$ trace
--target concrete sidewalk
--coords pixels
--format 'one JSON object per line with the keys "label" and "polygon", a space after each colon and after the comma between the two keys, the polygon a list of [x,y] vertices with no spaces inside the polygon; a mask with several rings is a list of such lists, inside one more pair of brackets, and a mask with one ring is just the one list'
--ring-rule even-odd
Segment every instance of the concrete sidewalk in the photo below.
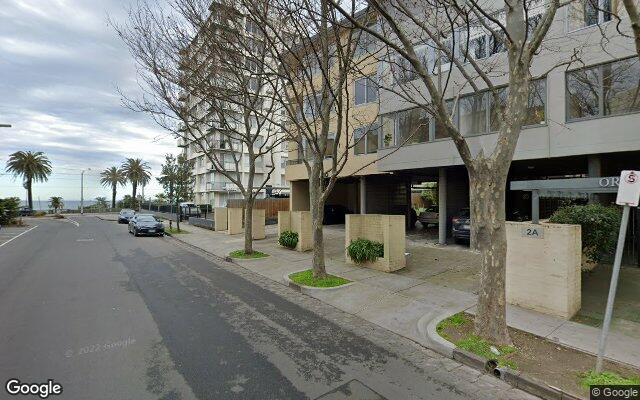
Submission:
{"label": "concrete sidewalk", "polygon": [[[443,286],[447,280],[442,280],[441,275],[452,271],[426,271],[429,267],[423,265],[421,270],[417,267],[421,263],[416,258],[426,245],[408,242],[407,249],[413,259],[406,270],[387,273],[346,264],[344,257],[344,232],[334,227],[325,227],[325,242],[327,246],[326,265],[329,273],[345,277],[355,283],[347,287],[330,290],[314,290],[307,294],[346,312],[351,313],[434,350],[441,350],[437,341],[430,338],[435,332],[428,332],[429,325],[433,329],[439,320],[461,311],[475,312],[476,295],[472,291],[475,286],[467,282],[475,275],[466,273],[461,285]],[[589,353],[595,353],[600,329],[514,306],[507,306],[507,321],[510,326]],[[254,242],[254,249],[270,254],[269,258],[254,260],[234,260],[237,264],[269,279],[282,283],[285,275],[310,268],[312,256],[311,252],[301,253],[286,249],[277,244],[276,226],[266,226],[266,239]],[[224,257],[234,250],[243,249],[243,235],[229,235],[192,226],[185,223],[184,228],[190,233],[174,235],[176,239],[220,257]],[[612,332],[609,339],[606,356],[610,359],[640,368],[640,339]],[[454,249],[436,248],[431,252],[437,251],[437,257],[454,257]]]}

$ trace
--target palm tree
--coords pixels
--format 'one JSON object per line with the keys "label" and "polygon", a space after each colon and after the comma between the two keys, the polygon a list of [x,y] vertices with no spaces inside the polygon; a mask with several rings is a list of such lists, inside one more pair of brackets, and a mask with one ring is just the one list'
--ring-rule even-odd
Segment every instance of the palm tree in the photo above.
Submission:
{"label": "palm tree", "polygon": [[132,186],[132,198],[136,201],[136,194],[138,185],[145,186],[150,180],[151,176],[149,172],[150,168],[147,162],[145,162],[140,159],[127,158],[125,162],[122,164],[121,169]]}
{"label": "palm tree", "polygon": [[6,171],[12,173],[15,177],[22,176],[24,185],[28,193],[28,207],[33,210],[32,191],[32,182],[42,182],[47,181],[52,171],[52,167],[50,162],[43,152],[19,151],[10,155],[6,165]]}
{"label": "palm tree", "polygon": [[54,209],[54,213],[57,214],[59,209],[61,209],[64,205],[63,198],[59,196],[52,196],[49,203],[49,207]]}
{"label": "palm tree", "polygon": [[[104,197],[100,196],[95,198],[96,204],[96,205],[98,208],[99,209],[107,209],[109,206],[107,199]],[[115,197],[113,200],[115,201]]]}
{"label": "palm tree", "polygon": [[112,192],[112,208],[116,208],[116,204],[117,186],[119,185],[124,186],[127,181],[127,177],[122,169],[113,166],[106,169],[100,173],[100,183],[106,187],[111,186]]}

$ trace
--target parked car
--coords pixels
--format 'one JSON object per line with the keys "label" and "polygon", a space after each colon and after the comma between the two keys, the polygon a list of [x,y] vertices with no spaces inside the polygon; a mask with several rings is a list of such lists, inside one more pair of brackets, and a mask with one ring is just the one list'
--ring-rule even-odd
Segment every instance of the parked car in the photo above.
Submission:
{"label": "parked car", "polygon": [[119,214],[118,219],[118,223],[123,223],[127,224],[129,223],[131,218],[135,215],[135,211],[130,209],[122,209]]}
{"label": "parked car", "polygon": [[439,223],[439,219],[438,206],[431,206],[427,207],[425,211],[421,212],[419,216],[418,215],[418,220],[422,223],[423,227],[427,227],[430,223],[436,225]]}
{"label": "parked car", "polygon": [[470,212],[469,208],[462,208],[456,213],[452,219],[452,237],[456,243],[462,240],[466,241],[470,240]]}
{"label": "parked car", "polygon": [[164,225],[151,214],[138,214],[129,222],[128,229],[129,233],[132,233],[136,236],[142,235],[144,234],[149,235],[153,235],[164,236]]}
{"label": "parked car", "polygon": [[33,211],[31,208],[27,207],[21,207],[18,212],[18,215],[22,217],[26,216],[30,216],[33,215]]}

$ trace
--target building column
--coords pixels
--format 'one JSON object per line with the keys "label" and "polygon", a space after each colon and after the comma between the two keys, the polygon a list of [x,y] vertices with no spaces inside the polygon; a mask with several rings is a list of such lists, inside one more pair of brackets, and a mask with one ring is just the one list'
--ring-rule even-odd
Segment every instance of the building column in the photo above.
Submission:
{"label": "building column", "polygon": [[361,214],[366,214],[366,178],[365,176],[361,176],[359,181],[360,213]]}
{"label": "building column", "polygon": [[438,229],[439,236],[438,243],[445,246],[447,238],[447,179],[446,168],[442,167],[439,170],[438,192],[438,196],[439,230]]}
{"label": "building column", "polygon": [[[602,177],[602,171],[601,158],[599,154],[593,155],[588,155],[588,177]],[[589,194],[588,201],[590,204],[599,202],[599,198],[598,194]]]}

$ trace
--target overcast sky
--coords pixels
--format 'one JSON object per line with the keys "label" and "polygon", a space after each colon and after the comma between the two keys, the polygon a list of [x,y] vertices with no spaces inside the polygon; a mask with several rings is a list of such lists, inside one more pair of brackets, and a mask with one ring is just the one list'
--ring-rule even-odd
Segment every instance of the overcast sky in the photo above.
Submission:
{"label": "overcast sky", "polygon": [[[7,176],[4,169],[9,153],[20,150],[43,151],[53,163],[54,173],[48,183],[36,183],[34,187],[34,199],[41,198],[43,202],[51,196],[58,195],[70,200],[80,199],[80,169],[92,168],[85,183],[85,199],[103,195],[110,199],[110,190],[101,188],[96,177],[98,172],[107,167],[120,164],[125,157],[143,158],[153,166],[154,178],[146,194],[161,190],[155,180],[164,154],[178,151],[174,139],[159,128],[147,116],[129,111],[122,107],[116,86],[128,93],[135,93],[137,88],[134,64],[127,50],[107,23],[107,16],[116,21],[122,21],[125,16],[126,7],[136,0],[1,0],[0,15],[0,123],[12,124],[13,128],[0,128],[0,197],[17,196],[24,200],[26,196],[20,180]],[[130,192],[128,185],[117,197]]]}

